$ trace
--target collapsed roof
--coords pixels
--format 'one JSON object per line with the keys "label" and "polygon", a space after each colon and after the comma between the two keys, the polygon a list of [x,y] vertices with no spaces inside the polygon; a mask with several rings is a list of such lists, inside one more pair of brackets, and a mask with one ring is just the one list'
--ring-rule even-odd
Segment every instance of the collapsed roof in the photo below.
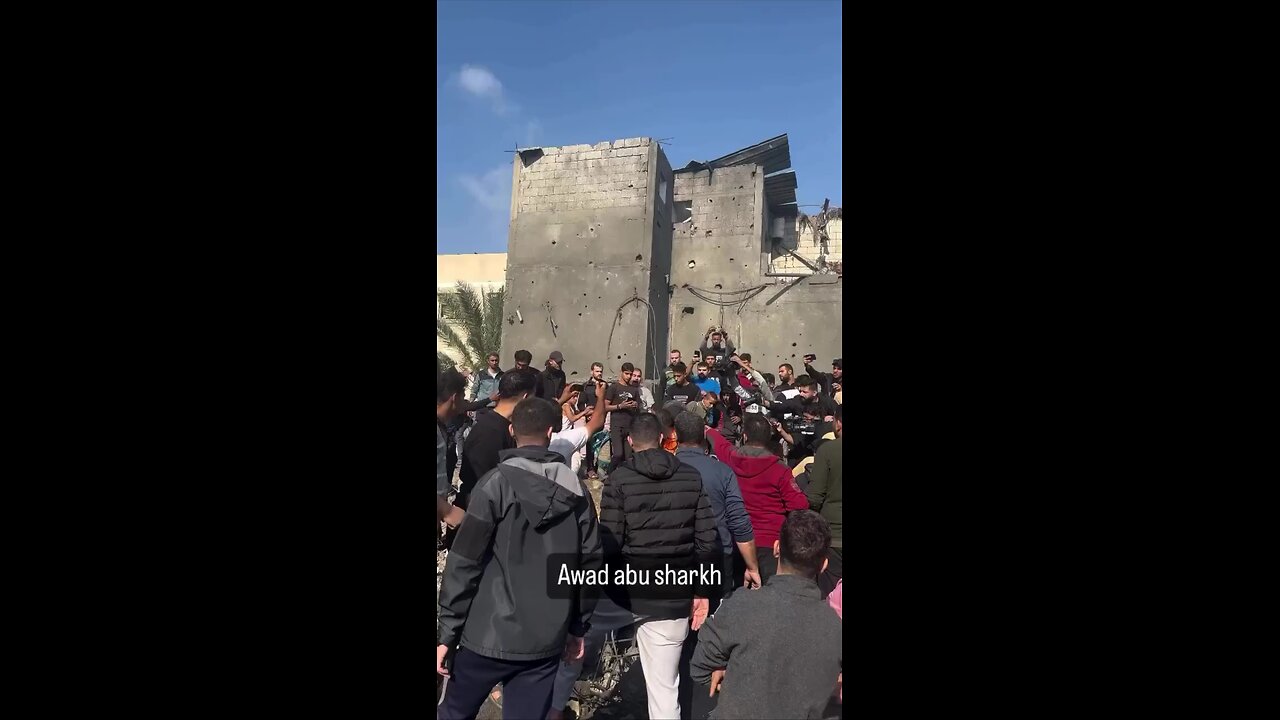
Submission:
{"label": "collapsed roof", "polygon": [[798,209],[796,195],[798,184],[795,172],[789,169],[791,161],[786,133],[748,147],[740,149],[713,160],[705,162],[693,161],[683,168],[674,171],[678,173],[694,173],[704,170],[713,171],[717,168],[745,165],[760,165],[765,175],[765,195],[767,204],[772,212],[779,215],[795,215]]}

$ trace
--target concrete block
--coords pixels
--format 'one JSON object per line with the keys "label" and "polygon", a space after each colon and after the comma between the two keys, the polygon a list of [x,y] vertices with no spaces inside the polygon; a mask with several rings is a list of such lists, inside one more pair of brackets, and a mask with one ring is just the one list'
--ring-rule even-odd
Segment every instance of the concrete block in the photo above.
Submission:
{"label": "concrete block", "polygon": [[597,150],[592,150],[592,151],[581,153],[581,159],[588,160],[596,160],[601,159],[602,155],[601,151]]}
{"label": "concrete block", "polygon": [[602,141],[592,146],[592,149],[597,151],[602,150],[608,149],[611,147],[611,143],[608,141]]}

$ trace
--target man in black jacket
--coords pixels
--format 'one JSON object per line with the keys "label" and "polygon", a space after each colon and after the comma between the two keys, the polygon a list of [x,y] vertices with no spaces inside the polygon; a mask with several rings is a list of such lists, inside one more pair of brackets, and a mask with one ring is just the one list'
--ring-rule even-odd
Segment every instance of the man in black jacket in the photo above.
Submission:
{"label": "man in black jacket", "polygon": [[[627,440],[634,454],[612,473],[601,498],[601,538],[606,556],[635,567],[657,571],[664,567],[693,567],[696,562],[713,562],[720,545],[715,519],[698,471],[663,449],[661,422],[652,414],[642,414],[634,420]],[[691,585],[656,586],[631,586],[614,598],[636,615],[638,624],[636,633],[647,691],[649,718],[680,718],[679,667],[682,645],[689,632],[691,616],[694,631],[704,622],[709,607],[705,591]]]}
{"label": "man in black jacket", "polygon": [[505,703],[520,709],[521,717],[545,718],[550,707],[555,674],[561,659],[580,660],[595,601],[587,592],[556,598],[532,588],[545,587],[550,555],[572,559],[570,571],[598,569],[602,560],[595,510],[589,492],[559,455],[547,449],[554,429],[559,424],[560,410],[542,399],[528,398],[518,405],[511,417],[511,431],[519,447],[502,452],[502,463],[485,475],[477,486],[446,565],[439,601],[439,643],[437,649],[437,673],[452,678],[436,714],[438,718],[474,718],[492,687],[503,683]]}
{"label": "man in black jacket", "polygon": [[566,383],[566,376],[562,369],[564,359],[562,353],[557,350],[550,354],[545,366],[545,370],[541,373],[540,378],[542,387],[537,396],[553,401],[560,397]]}

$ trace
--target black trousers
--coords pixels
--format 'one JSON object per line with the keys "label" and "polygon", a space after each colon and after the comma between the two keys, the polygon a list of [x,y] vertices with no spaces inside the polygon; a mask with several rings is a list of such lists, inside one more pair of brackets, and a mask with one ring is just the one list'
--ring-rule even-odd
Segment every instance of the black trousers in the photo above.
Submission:
{"label": "black trousers", "polygon": [[611,468],[615,468],[621,465],[623,461],[631,457],[633,453],[626,441],[627,436],[629,436],[630,427],[620,428],[615,426],[610,428],[610,448]]}
{"label": "black trousers", "polygon": [[500,683],[503,687],[503,718],[515,720],[545,720],[550,707],[556,672],[559,666],[560,655],[533,661],[511,661],[492,658],[474,653],[465,648],[459,648],[454,658],[450,677],[442,703],[437,708],[437,720],[471,720],[475,718],[493,688]]}
{"label": "black trousers", "polygon": [[819,575],[817,582],[824,598],[834,590],[837,583],[843,577],[842,558],[842,548],[829,548],[827,557],[828,563],[827,569]]}
{"label": "black trousers", "polygon": [[769,578],[777,574],[778,564],[778,560],[773,554],[773,549],[770,545],[769,547],[757,547],[757,561],[762,584],[768,581]]}

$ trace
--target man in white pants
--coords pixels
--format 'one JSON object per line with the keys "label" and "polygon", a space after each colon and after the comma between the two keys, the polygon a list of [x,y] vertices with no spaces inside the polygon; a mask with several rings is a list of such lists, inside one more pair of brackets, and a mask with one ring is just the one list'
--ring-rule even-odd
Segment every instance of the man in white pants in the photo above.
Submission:
{"label": "man in white pants", "polygon": [[[645,413],[635,418],[627,441],[635,453],[613,471],[602,493],[600,523],[601,540],[610,574],[625,566],[653,573],[663,567],[691,567],[700,561],[718,567],[720,546],[714,516],[698,471],[662,448],[662,428],[657,416]],[[647,691],[650,720],[679,720],[679,669],[682,647],[692,625],[695,630],[705,621],[708,609],[707,593],[693,584],[639,584],[618,586],[611,577],[605,593],[613,602],[601,598],[585,643],[589,657],[608,631],[626,625],[628,612],[637,624],[636,635]],[[581,665],[560,666],[549,717],[559,717]]]}

